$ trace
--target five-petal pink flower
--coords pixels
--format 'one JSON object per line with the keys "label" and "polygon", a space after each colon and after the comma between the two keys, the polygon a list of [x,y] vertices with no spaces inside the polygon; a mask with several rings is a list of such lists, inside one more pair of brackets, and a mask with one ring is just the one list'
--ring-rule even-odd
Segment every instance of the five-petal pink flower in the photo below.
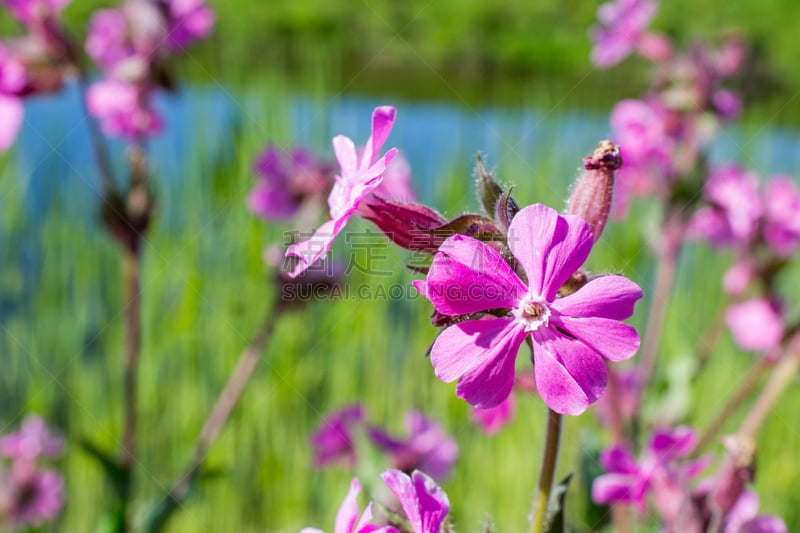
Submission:
{"label": "five-petal pink flower", "polygon": [[507,310],[502,316],[487,316],[454,324],[439,334],[432,348],[431,359],[437,377],[446,382],[459,380],[455,393],[477,408],[495,407],[507,398],[514,384],[516,354],[527,337],[532,341],[536,388],[547,405],[560,414],[579,415],[604,392],[607,380],[605,360],[618,361],[632,357],[638,349],[640,340],[634,328],[621,321],[632,314],[635,302],[642,296],[641,289],[625,277],[616,275],[597,277],[573,294],[558,299],[557,292],[587,259],[594,241],[592,232],[584,221],[573,215],[562,216],[549,207],[538,204],[522,209],[514,218],[509,229],[509,248],[527,276],[526,284],[491,245],[457,234],[444,242],[434,259],[426,280],[414,282],[416,289],[431,301],[438,312],[445,315],[458,316],[490,311]]}
{"label": "five-petal pink flower", "polygon": [[395,118],[395,108],[388,106],[375,108],[372,118],[372,132],[360,157],[352,140],[342,135],[333,138],[333,147],[342,172],[335,177],[335,183],[328,199],[331,219],[318,228],[310,239],[290,246],[285,255],[299,258],[296,268],[290,275],[294,277],[298,276],[318,260],[328,253],[336,236],[342,231],[351,216],[357,209],[362,200],[380,186],[387,166],[394,158],[397,151],[394,147],[380,157],[378,155],[392,128]]}

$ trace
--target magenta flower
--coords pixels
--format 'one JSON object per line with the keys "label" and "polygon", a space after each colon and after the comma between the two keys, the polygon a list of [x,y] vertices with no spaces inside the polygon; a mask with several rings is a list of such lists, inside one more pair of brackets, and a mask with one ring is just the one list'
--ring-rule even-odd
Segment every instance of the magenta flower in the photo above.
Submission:
{"label": "magenta flower", "polygon": [[215,21],[214,11],[208,7],[204,0],[163,0],[168,12],[168,45],[171,50],[182,50],[191,44],[208,36],[213,28]]}
{"label": "magenta flower", "polygon": [[5,150],[11,146],[15,140],[23,121],[24,111],[24,106],[19,95],[26,85],[26,74],[24,65],[10,53],[5,47],[0,44],[0,150]]}
{"label": "magenta flower", "polygon": [[772,515],[758,515],[759,499],[756,493],[750,490],[746,490],[740,496],[726,517],[723,529],[723,533],[786,533],[787,529],[785,522],[779,517]]}
{"label": "magenta flower", "polygon": [[293,217],[305,202],[322,196],[329,190],[332,180],[332,169],[329,164],[320,161],[308,151],[301,148],[294,149],[290,154],[283,154],[277,147],[269,146],[256,161],[255,170],[259,177],[258,183],[248,196],[247,203],[250,210],[255,214],[268,220],[283,220]]}
{"label": "magenta flower", "polygon": [[[414,533],[439,533],[449,511],[449,502],[446,494],[431,478],[419,471],[415,471],[409,476],[398,470],[386,470],[381,476],[383,480],[398,499]],[[357,497],[361,489],[360,481],[355,477],[351,483],[350,489],[337,514],[333,533],[400,533],[395,527],[389,525],[381,526],[367,523],[373,520],[372,503],[368,504],[363,513],[359,516]],[[305,528],[299,533],[323,533],[319,529]]]}
{"label": "magenta flower", "polygon": [[103,129],[107,135],[121,137],[131,140],[136,140],[160,132],[162,127],[161,119],[157,112],[152,107],[150,91],[138,85],[111,79],[107,79],[94,84],[89,88],[87,96],[87,104],[89,113],[100,121]]}
{"label": "magenta flower", "polygon": [[673,155],[675,143],[669,132],[669,111],[655,99],[645,100],[623,100],[614,107],[610,119],[614,143],[619,145],[623,163],[621,168],[615,172],[614,211],[617,216],[624,215],[631,197],[648,195],[663,191],[667,185],[669,177],[672,173]]}
{"label": "magenta flower", "polygon": [[0,475],[0,512],[9,523],[15,526],[23,526],[39,524],[49,521],[56,517],[63,507],[64,503],[64,484],[62,476],[58,472],[47,469],[38,469],[34,462],[26,460],[16,460],[9,471]]}
{"label": "magenta flower", "polygon": [[744,350],[762,352],[769,352],[779,346],[784,334],[784,322],[780,312],[774,303],[765,298],[757,298],[730,306],[725,315],[726,322],[731,331],[737,345]]}
{"label": "magenta flower", "polygon": [[641,514],[646,510],[646,498],[648,493],[652,493],[656,507],[661,515],[668,521],[674,519],[676,511],[684,504],[689,495],[688,481],[702,471],[708,464],[707,458],[691,462],[680,461],[690,454],[696,443],[696,433],[688,427],[681,426],[672,430],[656,430],[652,436],[641,460],[637,460],[624,445],[616,445],[601,452],[600,461],[607,473],[595,478],[592,488],[592,500],[600,504],[618,503],[634,505]]}
{"label": "magenta flower", "polygon": [[449,501],[447,495],[430,477],[419,471],[414,471],[410,476],[398,470],[387,470],[381,476],[386,484],[398,499],[410,523],[413,533],[440,533],[442,525],[445,521],[449,511]]}
{"label": "magenta flower", "polygon": [[374,195],[379,197],[384,200],[403,202],[412,202],[416,201],[416,195],[413,188],[411,176],[411,166],[402,154],[398,153],[390,163],[386,167],[381,184],[373,191]]}
{"label": "magenta flower", "polygon": [[788,257],[794,254],[800,247],[800,190],[792,177],[773,177],[767,184],[764,193],[764,239],[775,253],[783,257]]}
{"label": "magenta flower", "polygon": [[654,0],[615,0],[600,6],[598,10],[599,25],[592,29],[592,36],[595,44],[591,54],[591,58],[594,65],[600,68],[608,68],[618,63],[634,51],[645,33],[658,8],[658,2]]}
{"label": "magenta flower", "polygon": [[558,290],[586,260],[593,246],[593,234],[585,222],[576,216],[562,216],[549,207],[537,204],[523,209],[514,217],[509,229],[509,248],[526,273],[528,282],[524,283],[497,251],[489,245],[466,236],[455,235],[445,241],[434,259],[426,280],[413,282],[418,291],[432,302],[438,312],[450,316],[468,315],[491,310],[506,309],[508,314],[499,318],[492,316],[459,322],[441,332],[432,346],[431,359],[437,377],[446,382],[459,381],[455,393],[476,408],[496,407],[507,398],[514,383],[516,353],[527,337],[532,341],[536,388],[547,405],[557,413],[579,415],[604,392],[607,378],[605,359],[619,361],[633,357],[639,346],[639,338],[634,328],[620,321],[632,315],[634,303],[642,296],[641,289],[627,278],[614,275],[598,277],[571,295],[557,299]]}
{"label": "magenta flower", "polygon": [[299,260],[295,269],[290,275],[294,277],[298,276],[318,260],[327,254],[335,238],[342,230],[363,199],[380,185],[387,166],[398,152],[394,147],[382,156],[378,157],[379,152],[390,132],[395,119],[395,108],[387,106],[375,108],[372,118],[372,132],[360,157],[357,156],[354,143],[347,137],[338,134],[333,140],[334,150],[341,169],[341,175],[335,176],[335,183],[328,199],[331,219],[318,228],[311,239],[291,246],[287,249],[286,256],[296,256]]}
{"label": "magenta flower", "polygon": [[405,424],[407,429],[408,437],[404,439],[393,437],[378,427],[370,427],[369,435],[374,444],[391,455],[395,468],[407,472],[422,470],[435,479],[441,481],[446,479],[458,457],[459,451],[456,441],[448,434],[444,430],[440,424],[427,418],[420,411],[412,410],[406,415]]}
{"label": "magenta flower", "polygon": [[354,439],[354,432],[364,423],[364,410],[361,405],[355,404],[345,407],[331,414],[323,420],[318,428],[309,438],[314,451],[314,462],[317,467],[322,467],[336,460],[345,459],[352,467],[356,463],[356,453]]}
{"label": "magenta flower", "polygon": [[759,197],[758,178],[752,173],[746,172],[736,165],[729,165],[712,169],[704,189],[704,195],[710,204],[698,210],[690,222],[688,231],[691,236],[704,239],[716,247],[731,245],[744,244],[755,235],[762,212],[762,205]]}
{"label": "magenta flower", "polygon": [[[357,501],[357,497],[361,490],[361,486],[358,478],[354,478],[351,483],[348,493],[340,507],[335,520],[334,533],[370,533],[374,532],[389,533],[399,533],[394,527],[390,526],[381,527],[367,523],[373,519],[371,501],[367,506],[362,515],[360,513]],[[305,528],[299,533],[324,533],[323,531],[313,528]]]}
{"label": "magenta flower", "polygon": [[41,456],[51,458],[59,457],[63,452],[64,444],[63,438],[52,431],[40,416],[27,416],[23,422],[19,431],[0,437],[0,455],[11,458],[18,459],[34,460]]}
{"label": "magenta flower", "polygon": [[471,421],[479,426],[486,435],[494,435],[513,418],[516,408],[514,394],[510,394],[505,400],[495,407],[486,409],[475,408],[473,407],[470,413],[470,417]]}

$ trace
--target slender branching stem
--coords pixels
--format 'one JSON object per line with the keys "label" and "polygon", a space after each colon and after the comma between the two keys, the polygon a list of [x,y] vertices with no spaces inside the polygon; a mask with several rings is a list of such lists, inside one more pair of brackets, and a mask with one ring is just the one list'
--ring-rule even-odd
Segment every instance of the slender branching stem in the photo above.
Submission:
{"label": "slender branching stem", "polygon": [[694,457],[699,456],[702,452],[718,435],[724,424],[736,411],[757,386],[763,376],[772,365],[773,363],[769,358],[761,357],[748,371],[734,391],[728,398],[725,403],[705,429],[699,438],[693,452]]}
{"label": "slender branching stem", "polygon": [[86,74],[82,72],[78,77],[79,93],[82,107],[86,120],[92,147],[97,166],[104,198],[110,197],[115,191],[115,182],[111,163],[106,144],[103,135],[97,122],[89,113],[87,101],[88,87],[89,82]]}
{"label": "slender branching stem", "polygon": [[269,311],[253,339],[241,355],[226,384],[216,401],[198,436],[191,461],[174,482],[160,504],[148,527],[148,531],[160,531],[173,511],[183,504],[205,461],[209,450],[226,424],[240,399],[255,370],[280,315],[286,310],[286,306],[278,303]]}
{"label": "slender branching stem", "polygon": [[548,420],[543,460],[539,482],[532,506],[530,533],[543,533],[545,525],[546,515],[554,478],[558,455],[560,439],[562,416],[548,408]]}

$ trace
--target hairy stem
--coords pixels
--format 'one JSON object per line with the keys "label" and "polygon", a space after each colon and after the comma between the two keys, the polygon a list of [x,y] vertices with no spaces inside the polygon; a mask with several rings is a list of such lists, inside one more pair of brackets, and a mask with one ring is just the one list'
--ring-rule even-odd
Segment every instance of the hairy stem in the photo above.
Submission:
{"label": "hairy stem", "polygon": [[548,505],[554,478],[557,461],[561,429],[562,416],[548,408],[548,421],[542,467],[538,487],[532,505],[530,533],[543,533],[544,529]]}

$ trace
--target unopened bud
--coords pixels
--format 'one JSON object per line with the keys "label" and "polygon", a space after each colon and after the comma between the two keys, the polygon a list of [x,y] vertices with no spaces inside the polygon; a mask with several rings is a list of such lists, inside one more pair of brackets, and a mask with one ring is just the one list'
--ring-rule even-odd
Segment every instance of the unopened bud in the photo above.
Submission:
{"label": "unopened bud", "polygon": [[599,143],[594,153],[584,158],[584,170],[573,187],[566,213],[579,216],[586,221],[594,235],[594,241],[598,240],[602,233],[611,209],[614,178],[614,171],[620,168],[622,163],[618,147],[606,139]]}

